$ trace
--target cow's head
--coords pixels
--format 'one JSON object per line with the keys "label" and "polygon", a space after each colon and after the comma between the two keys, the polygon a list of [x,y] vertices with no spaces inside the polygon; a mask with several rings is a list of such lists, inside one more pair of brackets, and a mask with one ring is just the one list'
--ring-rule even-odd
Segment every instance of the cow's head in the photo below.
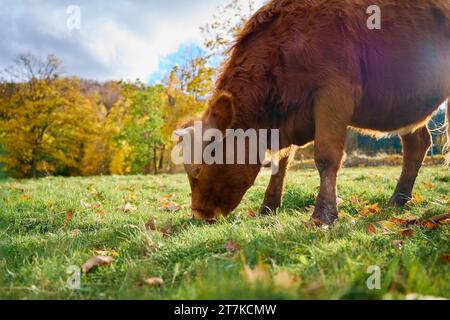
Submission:
{"label": "cow's head", "polygon": [[[203,157],[205,148],[211,147],[211,142],[196,139],[196,137],[201,137],[206,131],[220,133],[222,137],[221,145],[226,147],[226,130],[230,128],[234,122],[235,112],[233,98],[229,93],[224,92],[220,92],[211,101],[207,109],[201,119],[201,129],[196,126],[189,126],[178,132],[177,136],[183,136],[183,141],[187,134],[192,142],[190,146],[192,156],[190,161],[184,163],[185,169],[190,183],[192,200],[191,204],[192,212],[194,218],[200,220],[214,221],[220,215],[228,215],[238,206],[247,190],[252,186],[260,169],[260,164],[239,164],[235,161],[231,164],[226,164],[227,151],[225,147],[222,155],[212,153],[212,155],[223,159],[223,164],[212,163],[206,160],[202,157],[200,163],[194,159],[194,147],[200,148]],[[245,152],[247,155],[248,149],[248,143],[245,144]],[[235,156],[244,150],[235,150]],[[212,142],[216,141],[214,136]]]}

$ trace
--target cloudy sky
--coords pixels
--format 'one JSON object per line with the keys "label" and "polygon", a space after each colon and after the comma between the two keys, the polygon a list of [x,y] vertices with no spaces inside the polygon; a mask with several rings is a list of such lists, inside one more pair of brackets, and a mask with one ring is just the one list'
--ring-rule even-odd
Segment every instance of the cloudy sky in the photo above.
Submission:
{"label": "cloudy sky", "polygon": [[[201,45],[201,35],[198,27],[209,21],[218,6],[228,2],[226,0],[71,0],[0,0],[0,69],[9,66],[18,54],[29,53],[44,57],[51,52],[63,60],[67,74],[99,80],[114,79],[132,79],[139,78],[144,81],[155,78],[162,64],[170,57],[175,57],[186,47]],[[74,4],[80,11],[80,28],[77,30],[76,8],[73,12]]]}

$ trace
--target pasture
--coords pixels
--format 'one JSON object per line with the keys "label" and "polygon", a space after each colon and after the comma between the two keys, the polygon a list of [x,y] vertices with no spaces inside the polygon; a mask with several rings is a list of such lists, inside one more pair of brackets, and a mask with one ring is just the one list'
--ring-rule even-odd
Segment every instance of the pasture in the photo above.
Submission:
{"label": "pasture", "polygon": [[[319,184],[318,173],[313,169],[291,171],[288,177],[283,206],[277,216],[253,217],[262,200],[269,176],[261,176],[234,214],[213,224],[191,221],[189,217],[190,190],[185,174],[174,175],[74,178],[49,177],[37,180],[0,179],[0,299],[289,299],[401,299],[427,296],[450,298],[449,225],[445,223],[402,226],[400,222],[417,218],[424,218],[450,212],[450,171],[440,166],[423,167],[417,182],[415,199],[404,210],[387,208],[386,204],[393,190],[401,167],[351,168],[342,170],[338,181],[340,209],[340,220],[330,229],[313,228],[308,222]],[[80,266],[95,255],[107,255],[115,259],[110,265],[94,268],[81,276],[80,290],[66,289],[68,266]],[[370,290],[366,286],[368,266],[379,266],[381,273],[380,289]],[[391,221],[392,216],[400,219]]]}

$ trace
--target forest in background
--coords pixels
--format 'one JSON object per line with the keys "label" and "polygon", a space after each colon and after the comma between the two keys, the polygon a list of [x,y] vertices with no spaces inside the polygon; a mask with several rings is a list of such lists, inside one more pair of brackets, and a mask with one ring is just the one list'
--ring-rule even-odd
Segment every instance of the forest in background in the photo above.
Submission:
{"label": "forest in background", "polygon": [[[227,55],[227,49],[255,8],[253,1],[232,0],[228,5],[219,8],[210,23],[200,28],[204,37],[204,49],[187,51],[182,61],[172,66],[170,72],[157,84],[148,84],[138,80],[130,82],[116,81],[99,82],[65,75],[63,61],[50,53],[45,59],[29,54],[22,54],[14,61],[12,66],[2,71],[0,81],[0,175],[18,178],[28,178],[52,175],[76,176],[143,174],[154,174],[173,171],[170,153],[173,146],[171,135],[183,122],[199,115],[204,107],[220,68]],[[375,140],[349,131],[347,152],[360,152],[373,156],[379,153],[401,153],[401,146],[398,138]],[[438,114],[432,124],[435,144],[432,153],[441,153],[444,143],[440,128],[445,121],[443,112]],[[309,155],[309,151],[299,151]]]}

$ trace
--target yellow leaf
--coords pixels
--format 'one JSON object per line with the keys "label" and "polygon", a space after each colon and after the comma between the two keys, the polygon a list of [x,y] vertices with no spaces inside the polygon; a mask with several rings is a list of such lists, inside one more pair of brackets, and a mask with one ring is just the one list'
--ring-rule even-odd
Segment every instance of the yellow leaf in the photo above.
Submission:
{"label": "yellow leaf", "polygon": [[285,289],[288,289],[294,287],[298,287],[300,284],[300,278],[297,276],[292,274],[285,270],[279,272],[274,276],[273,281],[275,286]]}
{"label": "yellow leaf", "polygon": [[114,259],[112,257],[108,256],[94,256],[83,264],[81,268],[81,269],[86,275],[92,268],[100,266],[110,266]]}
{"label": "yellow leaf", "polygon": [[150,278],[144,279],[143,282],[145,285],[152,286],[161,286],[164,282],[162,278],[158,277],[152,277]]}
{"label": "yellow leaf", "polygon": [[424,201],[424,199],[421,195],[414,193],[413,192],[412,198],[412,202],[416,203],[420,203]]}

